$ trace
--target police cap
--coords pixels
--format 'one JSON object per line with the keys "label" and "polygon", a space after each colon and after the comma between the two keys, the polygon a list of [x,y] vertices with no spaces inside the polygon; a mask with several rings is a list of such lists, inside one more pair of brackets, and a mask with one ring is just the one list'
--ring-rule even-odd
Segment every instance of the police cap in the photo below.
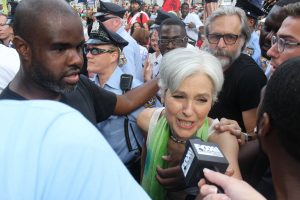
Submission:
{"label": "police cap", "polygon": [[157,12],[157,16],[154,23],[158,25],[160,25],[162,22],[163,21],[166,19],[170,18],[174,18],[179,19],[177,16],[171,13],[168,13],[161,10],[158,10]]}
{"label": "police cap", "polygon": [[124,15],[126,11],[125,9],[118,5],[110,2],[106,2],[100,1],[100,8],[97,9],[98,12],[94,15],[96,18],[100,17],[98,18],[104,17],[109,14],[117,16],[121,18],[123,18]]}
{"label": "police cap", "polygon": [[92,29],[90,33],[90,37],[86,43],[87,44],[99,45],[106,44],[112,44],[122,49],[129,44],[128,43],[126,40],[125,40],[119,35],[105,28],[105,27],[101,22],[97,21],[96,20],[93,24]]}
{"label": "police cap", "polygon": [[266,13],[261,9],[261,5],[252,0],[238,0],[235,6],[238,7],[239,7],[244,10],[246,15],[255,19],[258,19],[259,16],[262,16]]}

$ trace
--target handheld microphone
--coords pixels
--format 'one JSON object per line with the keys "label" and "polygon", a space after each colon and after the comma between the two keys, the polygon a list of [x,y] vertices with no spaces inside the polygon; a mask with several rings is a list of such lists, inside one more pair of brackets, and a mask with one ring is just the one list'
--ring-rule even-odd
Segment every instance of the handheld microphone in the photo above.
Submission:
{"label": "handheld microphone", "polygon": [[180,164],[185,180],[186,186],[191,187],[197,187],[199,180],[204,177],[203,168],[207,168],[221,173],[225,173],[229,163],[217,144],[208,142],[204,142],[197,138],[192,138],[187,141],[186,146],[185,152],[182,159]]}

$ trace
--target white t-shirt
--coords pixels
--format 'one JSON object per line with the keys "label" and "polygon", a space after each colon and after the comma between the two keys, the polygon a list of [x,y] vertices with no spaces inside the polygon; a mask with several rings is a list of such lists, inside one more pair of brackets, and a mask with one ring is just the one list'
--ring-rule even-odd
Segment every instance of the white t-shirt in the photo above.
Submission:
{"label": "white t-shirt", "polygon": [[0,121],[2,122],[0,132],[0,158],[1,162],[0,169],[0,200],[36,200],[40,199],[47,200],[104,200],[111,199],[115,200],[124,199],[137,199],[146,200],[150,199],[146,193],[136,181],[135,181],[121,161],[99,131],[80,113],[67,105],[55,101],[39,100],[21,101],[3,100],[0,103]]}
{"label": "white t-shirt", "polygon": [[[200,26],[203,26],[203,24],[200,19],[199,16],[194,13],[190,13],[185,17],[186,18],[182,20],[186,25],[186,27],[187,35],[191,38],[196,41],[198,40],[198,31]],[[194,23],[196,27],[194,28],[188,28],[188,24],[191,22],[193,22]]]}
{"label": "white t-shirt", "polygon": [[9,83],[14,77],[18,71],[20,67],[20,61],[19,56],[16,50],[12,48],[7,47],[1,44],[0,45],[0,94],[2,91]]}

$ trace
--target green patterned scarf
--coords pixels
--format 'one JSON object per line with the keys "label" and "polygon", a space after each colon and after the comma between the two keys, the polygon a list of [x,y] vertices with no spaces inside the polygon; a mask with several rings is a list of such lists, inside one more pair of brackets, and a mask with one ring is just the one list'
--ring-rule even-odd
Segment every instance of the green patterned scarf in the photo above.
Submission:
{"label": "green patterned scarf", "polygon": [[[154,129],[152,134],[153,134],[150,138],[149,145],[147,149],[147,153],[144,170],[143,178],[142,182],[142,186],[149,195],[153,200],[166,200],[166,192],[164,188],[160,185],[156,179],[156,167],[159,166],[162,168],[167,168],[167,164],[162,158],[163,155],[167,155],[167,146],[171,131],[166,119],[163,115],[158,121]],[[203,141],[207,141],[208,137],[208,133],[209,125],[208,118],[206,118],[201,128],[197,130],[196,136],[203,140]]]}

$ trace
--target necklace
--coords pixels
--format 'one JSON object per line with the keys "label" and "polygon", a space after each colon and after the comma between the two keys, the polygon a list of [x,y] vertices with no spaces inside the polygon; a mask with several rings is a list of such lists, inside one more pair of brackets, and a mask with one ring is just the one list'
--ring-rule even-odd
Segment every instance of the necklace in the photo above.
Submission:
{"label": "necklace", "polygon": [[178,139],[178,137],[173,135],[172,133],[170,136],[170,137],[175,143],[184,144],[186,143],[186,140],[184,140]]}

